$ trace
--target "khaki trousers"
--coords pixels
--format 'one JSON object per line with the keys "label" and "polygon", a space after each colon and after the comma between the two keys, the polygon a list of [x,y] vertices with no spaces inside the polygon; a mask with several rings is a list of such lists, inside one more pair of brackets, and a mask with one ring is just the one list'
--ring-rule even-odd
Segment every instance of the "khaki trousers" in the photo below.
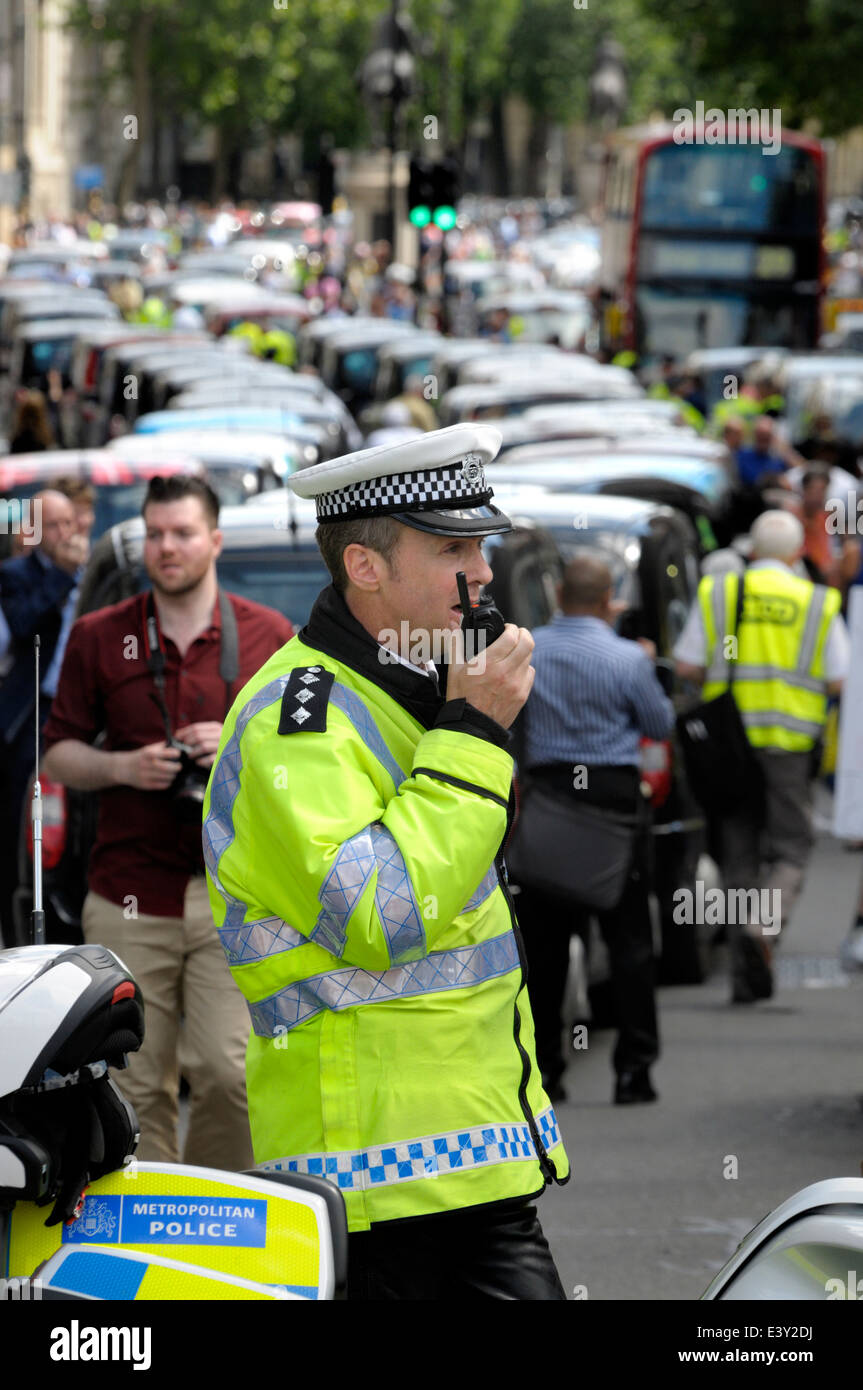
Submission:
{"label": "khaki trousers", "polygon": [[180,1162],[177,1127],[179,1074],[178,1051],[182,1044],[182,1068],[191,1090],[189,1123],[183,1162],[235,1171],[253,1166],[245,1086],[245,1051],[251,1025],[245,1001],[233,981],[212,919],[205,880],[201,877],[189,880],[182,918],[141,915],[127,919],[124,908],[90,891],[81,912],[85,941],[106,946],[122,960],[142,990],[145,1013],[145,1035],[142,1049],[130,1056],[128,1069],[115,1075],[115,1082],[136,1110],[142,1133],[137,1155],[141,1160]]}

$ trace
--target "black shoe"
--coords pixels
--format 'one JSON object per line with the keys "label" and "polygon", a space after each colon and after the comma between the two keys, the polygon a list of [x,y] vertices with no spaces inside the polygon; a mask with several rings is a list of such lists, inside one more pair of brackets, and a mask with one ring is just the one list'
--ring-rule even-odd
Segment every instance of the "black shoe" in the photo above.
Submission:
{"label": "black shoe", "polygon": [[619,1073],[615,1084],[614,1104],[625,1104],[646,1103],[658,1100],[658,1096],[650,1081],[648,1069],[644,1068],[639,1070]]}
{"label": "black shoe", "polygon": [[732,1003],[750,1003],[772,997],[774,987],[769,948],[766,944],[762,945],[752,937],[744,933],[740,939],[741,974],[734,979],[733,986]]}

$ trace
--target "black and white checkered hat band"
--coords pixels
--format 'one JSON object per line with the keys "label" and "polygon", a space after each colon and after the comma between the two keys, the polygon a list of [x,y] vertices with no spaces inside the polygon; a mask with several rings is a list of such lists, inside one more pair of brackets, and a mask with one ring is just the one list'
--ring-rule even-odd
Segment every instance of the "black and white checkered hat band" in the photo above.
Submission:
{"label": "black and white checkered hat band", "polygon": [[462,461],[447,467],[386,476],[358,482],[316,498],[318,521],[342,521],[403,512],[486,505],[494,493],[486,484],[483,469],[476,465],[468,466]]}

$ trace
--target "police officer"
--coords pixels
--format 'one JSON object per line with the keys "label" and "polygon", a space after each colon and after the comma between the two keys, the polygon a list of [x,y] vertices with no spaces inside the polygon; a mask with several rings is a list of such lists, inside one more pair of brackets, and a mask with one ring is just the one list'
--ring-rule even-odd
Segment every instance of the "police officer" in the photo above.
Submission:
{"label": "police officer", "polygon": [[255,1160],[267,1168],[324,1174],[345,1197],[349,1229],[349,1297],[559,1299],[565,1297],[532,1203],[548,1183],[566,1181],[569,1168],[557,1121],[538,1073],[521,944],[500,853],[508,826],[512,766],[508,730],[530,692],[532,638],[513,625],[468,664],[452,646],[462,620],[456,575],[463,570],[473,602],[492,575],[481,552],[482,538],[510,530],[510,521],[493,505],[484,470],[500,446],[500,434],[488,425],[465,424],[429,433],[414,441],[355,453],[302,471],[289,482],[296,494],[316,498],[319,545],[334,581],[317,599],[308,623],[242,690],[225,725],[205,805],[204,844],[213,912],[235,981],[247,998],[253,1026],[246,1061]]}
{"label": "police officer", "polygon": [[[734,571],[705,576],[674,653],[680,677],[704,684],[703,699],[710,700],[727,689],[730,659],[736,658],[731,689],[763,776],[764,796],[753,796],[716,827],[720,862],[725,889],[767,889],[765,920],[740,923],[727,914],[732,973],[732,1002],[749,1003],[773,994],[770,941],[786,925],[800,888],[814,840],[811,791],[819,741],[827,718],[827,696],[839,693],[849,665],[849,641],[837,590],[816,585],[794,572],[804,547],[804,530],[796,517],[786,511],[766,511],[755,521],[750,532],[753,560],[743,576]],[[744,582],[744,605],[739,627],[735,633],[738,585]]]}

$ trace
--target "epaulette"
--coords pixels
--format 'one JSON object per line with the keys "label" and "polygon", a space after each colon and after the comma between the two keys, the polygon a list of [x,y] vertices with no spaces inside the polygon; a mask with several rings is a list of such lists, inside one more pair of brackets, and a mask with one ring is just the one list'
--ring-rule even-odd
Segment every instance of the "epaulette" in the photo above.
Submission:
{"label": "epaulette", "polygon": [[328,701],[336,674],[319,666],[296,668],[292,671],[282,697],[278,734],[285,735],[300,731],[311,732],[326,732]]}

